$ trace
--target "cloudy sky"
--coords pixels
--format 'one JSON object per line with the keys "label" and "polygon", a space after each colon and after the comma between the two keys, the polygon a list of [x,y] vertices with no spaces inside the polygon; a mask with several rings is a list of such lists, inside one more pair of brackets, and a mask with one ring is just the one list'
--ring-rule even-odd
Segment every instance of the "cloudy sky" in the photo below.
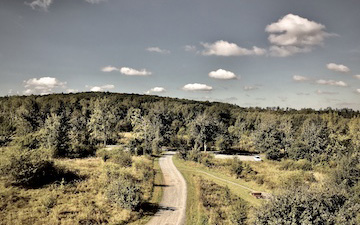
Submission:
{"label": "cloudy sky", "polygon": [[273,0],[109,0],[0,0],[0,96],[89,91],[107,91],[125,93],[154,94],[164,96],[234,103],[243,106],[274,106],[298,108],[310,107],[318,109],[327,107],[340,108],[346,107],[360,110],[360,0],[319,0],[315,1]]}

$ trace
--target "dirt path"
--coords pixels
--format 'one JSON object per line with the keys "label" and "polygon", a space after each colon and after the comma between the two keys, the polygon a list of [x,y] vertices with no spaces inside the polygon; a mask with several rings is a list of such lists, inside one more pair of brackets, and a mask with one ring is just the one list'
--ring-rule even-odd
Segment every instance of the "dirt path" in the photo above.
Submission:
{"label": "dirt path", "polygon": [[163,196],[162,200],[160,204],[160,209],[154,216],[146,225],[180,225],[185,224],[186,214],[185,216],[187,192],[186,183],[182,175],[177,169],[174,164],[172,160],[174,154],[173,152],[169,152],[160,158],[159,162],[162,172],[164,176],[164,189]]}

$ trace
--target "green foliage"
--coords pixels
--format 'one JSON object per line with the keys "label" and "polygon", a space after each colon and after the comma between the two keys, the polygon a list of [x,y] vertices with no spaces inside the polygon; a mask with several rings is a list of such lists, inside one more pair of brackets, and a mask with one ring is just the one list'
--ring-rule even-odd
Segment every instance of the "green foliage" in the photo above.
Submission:
{"label": "green foliage", "polygon": [[305,159],[302,159],[297,161],[291,160],[286,160],[282,161],[280,165],[280,169],[285,170],[299,170],[310,171],[312,168],[312,163]]}
{"label": "green foliage", "polygon": [[43,147],[52,150],[52,157],[62,157],[66,156],[69,150],[69,140],[68,136],[69,128],[68,118],[63,114],[59,116],[55,114],[50,114],[45,121],[45,124],[40,132],[42,137],[42,143]]}
{"label": "green foliage", "polygon": [[347,189],[351,188],[359,184],[360,178],[360,153],[359,153],[352,155],[343,157],[338,163],[337,168],[330,174],[333,182]]}
{"label": "green foliage", "polygon": [[[312,224],[319,225],[326,224],[324,225],[340,224],[336,222],[344,218],[349,218],[349,214],[352,215],[359,212],[359,207],[354,207],[350,210],[347,210],[350,203],[345,196],[340,193],[334,192],[330,190],[327,190],[323,192],[313,192],[303,189],[292,189],[290,190],[275,196],[259,210],[256,213],[256,219],[255,224],[266,224],[270,225],[285,224]],[[356,224],[353,217],[345,224]]]}
{"label": "green foliage", "polygon": [[247,219],[248,207],[245,201],[231,193],[228,187],[223,187],[216,184],[208,180],[200,178],[196,180],[198,180],[199,190],[200,195],[199,197],[202,205],[205,209],[205,211],[208,216],[207,218],[204,218],[204,224],[220,224],[218,225],[227,224],[245,224]]}
{"label": "green foliage", "polygon": [[136,183],[135,179],[128,177],[118,177],[120,178],[114,181],[113,181],[109,184],[107,188],[106,195],[108,199],[109,200],[119,205],[120,207],[131,210],[135,210],[139,207],[143,200],[141,191],[140,186]]}
{"label": "green foliage", "polygon": [[10,182],[15,185],[27,186],[29,187],[40,186],[47,183],[51,180],[57,175],[57,171],[54,165],[53,161],[46,157],[47,153],[43,151],[37,150],[24,150],[12,149],[12,150],[5,153],[5,154],[1,159],[0,171],[3,176],[7,176]]}
{"label": "green foliage", "polygon": [[238,178],[240,178],[244,169],[243,162],[237,158],[235,157],[231,162],[230,166],[230,170],[232,174],[236,176]]}
{"label": "green foliage", "polygon": [[107,150],[111,153],[108,154],[108,156],[110,159],[110,161],[119,165],[122,167],[131,167],[132,165],[132,157],[130,153],[122,150],[118,150],[114,149],[116,150]]}

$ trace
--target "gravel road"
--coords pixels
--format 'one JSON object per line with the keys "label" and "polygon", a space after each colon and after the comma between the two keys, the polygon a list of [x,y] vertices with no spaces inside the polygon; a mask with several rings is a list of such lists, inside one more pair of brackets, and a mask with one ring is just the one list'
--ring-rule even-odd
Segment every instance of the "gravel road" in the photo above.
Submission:
{"label": "gravel road", "polygon": [[232,155],[218,154],[214,154],[215,158],[224,159],[231,159],[236,157],[237,158],[241,160],[242,161],[255,161],[254,156],[256,155]]}
{"label": "gravel road", "polygon": [[160,167],[164,176],[164,189],[163,196],[162,200],[160,204],[160,209],[154,216],[146,225],[180,225],[185,224],[185,220],[186,216],[185,214],[186,206],[187,190],[186,183],[182,175],[177,169],[173,163],[172,158],[175,153],[173,152],[168,152],[163,156],[159,160]]}

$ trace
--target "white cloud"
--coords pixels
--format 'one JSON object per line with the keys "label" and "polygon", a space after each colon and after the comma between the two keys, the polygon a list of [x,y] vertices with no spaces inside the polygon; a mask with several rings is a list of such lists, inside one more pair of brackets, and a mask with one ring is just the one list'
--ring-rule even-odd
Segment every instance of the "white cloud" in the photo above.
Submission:
{"label": "white cloud", "polygon": [[308,81],[309,79],[310,78],[298,75],[294,75],[293,78],[293,80],[299,82],[304,81]]}
{"label": "white cloud", "polygon": [[212,87],[205,84],[193,83],[192,84],[188,84],[184,85],[182,89],[186,91],[210,91],[214,89]]}
{"label": "white cloud", "polygon": [[360,89],[356,89],[355,92],[359,94],[360,94]]}
{"label": "white cloud", "polygon": [[84,0],[87,2],[92,4],[96,4],[107,1],[105,0]]}
{"label": "white cloud", "polygon": [[186,45],[185,47],[184,45],[184,50],[190,52],[196,52],[197,51],[197,47],[193,45]]}
{"label": "white cloud", "polygon": [[266,54],[266,50],[255,46],[254,45],[252,49],[248,49],[240,47],[236,44],[227,42],[227,41],[220,40],[213,43],[201,43],[201,45],[205,48],[201,53],[208,56],[212,55],[223,56],[233,56],[252,55],[264,55]]}
{"label": "white cloud", "polygon": [[328,69],[333,71],[345,73],[350,72],[350,69],[346,66],[341,64],[330,63],[326,65],[328,66],[327,67]]}
{"label": "white cloud", "polygon": [[162,54],[170,54],[170,51],[165,49],[162,49],[158,47],[150,47],[146,49],[146,50],[150,52],[154,52]]}
{"label": "white cloud", "polygon": [[215,71],[211,71],[208,75],[210,77],[216,79],[228,80],[231,79],[236,79],[237,77],[233,72],[221,69],[219,69]]}
{"label": "white cloud", "polygon": [[319,84],[323,85],[338,86],[344,87],[348,86],[347,83],[343,82],[343,81],[327,80],[319,79],[321,80],[317,80],[316,83]]}
{"label": "white cloud", "polygon": [[85,87],[90,88],[90,91],[96,92],[100,92],[112,89],[116,88],[115,87],[115,86],[111,84],[105,84],[107,85],[97,86],[88,86],[88,85]]}
{"label": "white cloud", "polygon": [[125,75],[132,76],[145,76],[153,74],[151,72],[146,70],[146,69],[137,70],[132,68],[126,67],[122,67],[121,69],[120,67],[120,72]]}
{"label": "white cloud", "polygon": [[115,67],[111,66],[107,66],[105,67],[104,67],[100,70],[103,72],[108,72],[119,71],[119,69]]}
{"label": "white cloud", "polygon": [[67,89],[66,92],[69,93],[75,93],[79,91],[76,89]]}
{"label": "white cloud", "polygon": [[66,86],[66,82],[62,82],[55,78],[51,77],[43,77],[39,78],[32,78],[26,81],[24,81],[26,90],[25,89],[24,94],[47,94],[52,93],[54,88],[65,88]]}
{"label": "white cloud", "polygon": [[244,86],[244,88],[242,88],[246,91],[250,91],[259,89],[259,87],[257,86]]}
{"label": "white cloud", "polygon": [[166,89],[162,87],[155,87],[151,89],[144,93],[147,93],[145,94],[157,93],[161,93],[166,92]]}
{"label": "white cloud", "polygon": [[354,75],[355,78],[360,79],[360,74],[358,75]]}
{"label": "white cloud", "polygon": [[337,92],[325,91],[317,90],[316,93],[320,95],[335,95],[339,93]]}
{"label": "white cloud", "polygon": [[[30,2],[31,3],[25,2],[25,4],[30,6],[33,10],[38,9],[42,10],[47,11],[50,6],[53,2],[53,0],[32,0],[34,1]],[[107,1],[108,0],[84,0],[87,2],[92,4],[96,4]]]}
{"label": "white cloud", "polygon": [[280,57],[285,57],[290,56],[297,53],[303,53],[310,52],[311,50],[311,48],[307,47],[301,48],[294,46],[272,46],[269,48],[270,54],[271,56]]}
{"label": "white cloud", "polygon": [[38,9],[42,10],[47,11],[50,5],[52,4],[53,0],[36,0],[34,1],[30,2],[32,3],[25,2],[25,4],[30,6],[33,9]]}
{"label": "white cloud", "polygon": [[284,57],[292,55],[296,53],[307,52],[311,51],[314,46],[323,45],[324,40],[325,38],[334,35],[325,32],[325,26],[321,24],[293,14],[288,14],[276,22],[266,26],[265,31],[269,33],[268,41],[274,46],[270,46],[270,55],[275,56]]}

